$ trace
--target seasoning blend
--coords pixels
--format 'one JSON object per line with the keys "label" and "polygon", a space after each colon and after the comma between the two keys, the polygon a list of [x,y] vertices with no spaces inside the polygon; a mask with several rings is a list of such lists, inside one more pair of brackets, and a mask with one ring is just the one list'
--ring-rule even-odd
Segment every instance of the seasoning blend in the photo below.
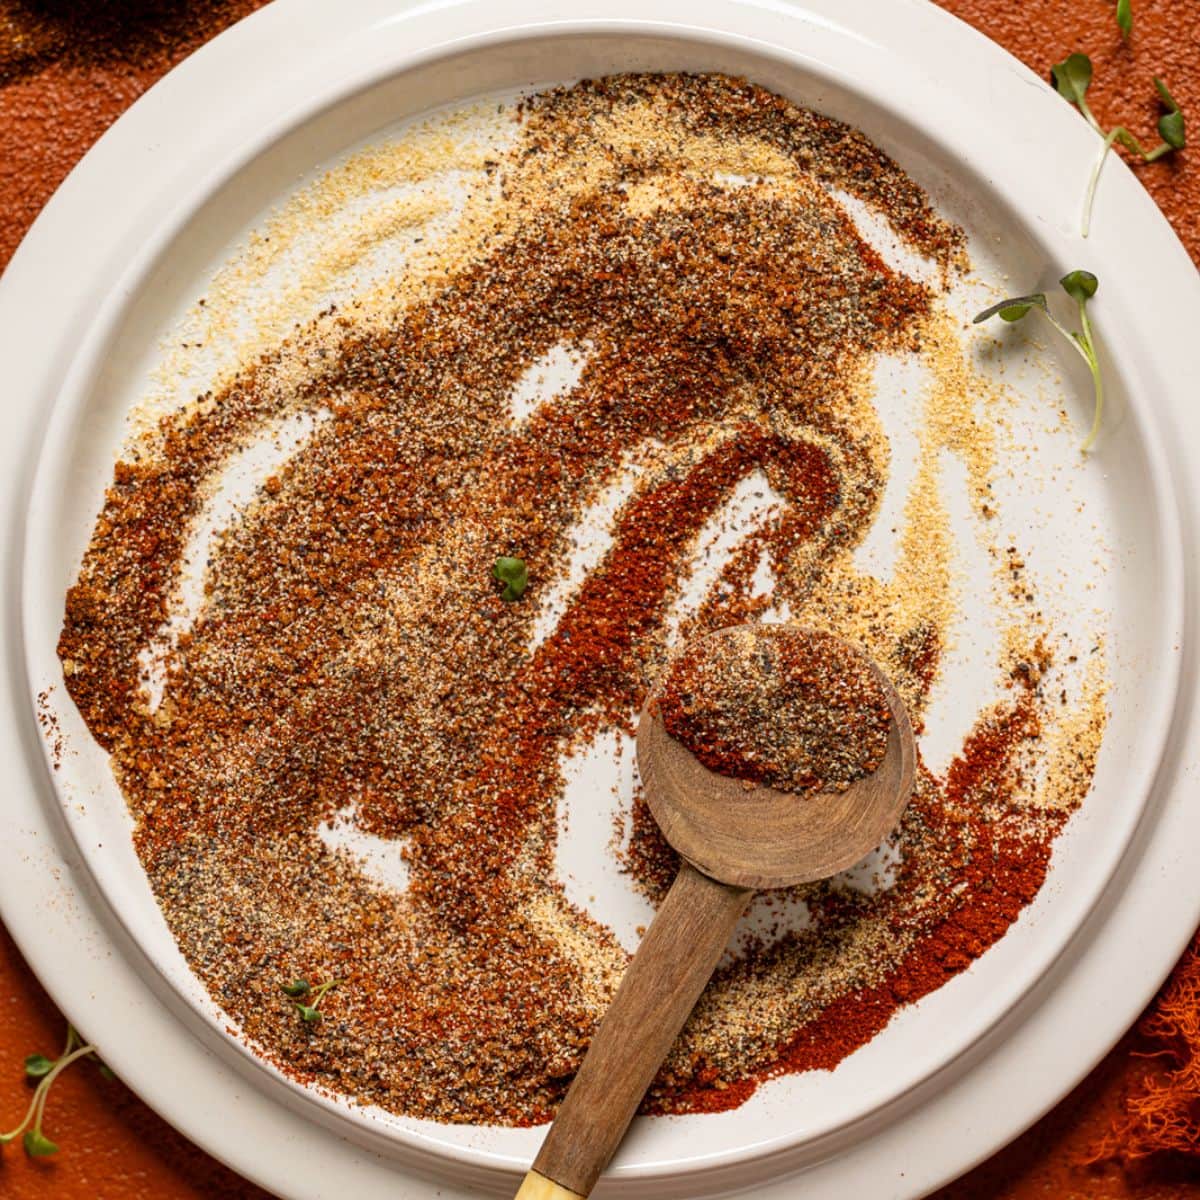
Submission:
{"label": "seasoning blend", "polygon": [[[67,601],[59,650],[70,695],[111,761],[136,822],[135,845],[183,955],[243,1037],[293,1076],[395,1112],[447,1121],[525,1125],[551,1117],[629,958],[601,916],[571,905],[554,871],[565,760],[631,720],[677,642],[699,631],[781,614],[860,642],[896,684],[919,729],[954,612],[950,529],[937,487],[943,454],[964,462],[983,538],[996,450],[938,288],[967,268],[963,233],[940,217],[918,185],[861,133],[740,79],[663,73],[592,80],[526,97],[496,147],[467,146],[454,122],[348,160],[294,201],[207,294],[190,343],[259,317],[270,334],[205,393],[133,428]],[[714,978],[646,1098],[647,1112],[733,1108],[773,1074],[831,1067],[999,939],[1043,883],[1054,838],[1087,789],[1103,723],[1102,676],[1069,708],[1044,684],[1055,670],[1028,586],[998,598],[1009,635],[999,701],[986,705],[945,775],[923,771],[897,837],[896,864],[868,889],[837,879],[795,890],[809,917],[743,947]],[[917,473],[889,580],[861,571],[853,556],[879,515],[890,455],[873,403],[872,365],[884,354],[920,359],[931,379],[919,420]],[[364,282],[355,301],[289,323],[282,308],[248,309],[246,292],[315,221],[330,229],[322,271],[395,235],[413,252],[396,278]],[[182,598],[191,538],[238,455],[286,427],[306,430],[203,553],[204,593],[193,611]],[[702,536],[748,479],[772,490],[780,505],[729,552],[697,607],[679,616]],[[765,782],[842,784],[864,764],[743,744],[718,725],[703,754],[749,753]],[[636,799],[622,859],[635,885],[655,896],[674,860]],[[328,834],[339,823],[400,846],[408,887],[385,887]],[[898,241],[933,265],[930,283],[893,269],[854,225],[851,200],[884,221]],[[533,365],[560,351],[575,357],[578,377],[530,412],[514,400]],[[280,985],[296,978],[343,981],[323,998],[320,1021],[301,1022]],[[874,722],[864,680],[851,670],[824,721]],[[573,584],[565,576],[583,525],[603,512],[607,547]],[[815,670],[804,648],[768,634],[802,693]],[[1078,733],[1049,783],[1041,767],[1065,712]],[[671,717],[690,739],[711,719],[677,687]],[[505,599],[491,572],[501,557],[528,569],[521,596]],[[390,208],[360,202],[399,176],[411,190]],[[300,312],[322,288],[302,274],[286,294]],[[337,239],[328,217],[341,199],[359,223]],[[440,190],[450,175],[470,182],[456,209]]]}
{"label": "seasoning blend", "polygon": [[869,659],[837,637],[793,625],[763,625],[739,628],[692,641],[673,659],[651,703],[660,714],[667,732],[712,772],[808,797],[841,792],[876,769],[885,755],[892,718],[887,697]]}

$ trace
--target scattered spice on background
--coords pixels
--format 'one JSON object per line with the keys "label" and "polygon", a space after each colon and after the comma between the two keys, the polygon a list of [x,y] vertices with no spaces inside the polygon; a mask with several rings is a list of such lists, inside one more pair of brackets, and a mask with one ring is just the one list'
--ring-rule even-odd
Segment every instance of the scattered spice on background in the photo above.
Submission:
{"label": "scattered spice on background", "polygon": [[[565,759],[607,731],[626,730],[678,637],[779,613],[858,641],[885,668],[920,728],[953,612],[949,522],[936,483],[943,454],[962,461],[982,529],[991,497],[992,435],[973,407],[984,390],[967,367],[935,286],[898,273],[860,235],[838,194],[866,205],[945,281],[966,267],[962,233],[939,217],[917,185],[860,133],[738,79],[660,74],[589,81],[526,98],[510,143],[480,152],[448,133],[360,155],[320,180],[293,210],[309,229],[328,203],[367,194],[393,166],[408,184],[456,171],[475,182],[438,249],[413,232],[449,209],[405,196],[387,216],[386,233],[414,243],[407,271],[301,327],[269,313],[270,337],[210,392],[135,425],[67,604],[60,651],[69,692],[112,762],[137,823],[136,846],[184,956],[254,1045],[297,1076],[399,1112],[445,1120],[529,1124],[551,1116],[629,957],[609,928],[568,901],[553,867]],[[1067,706],[1043,681],[1054,668],[1031,590],[1012,592],[1002,698],[984,709],[944,778],[923,769],[900,831],[893,875],[866,890],[836,879],[785,895],[808,915],[747,947],[717,974],[646,1099],[649,1112],[731,1108],[774,1073],[832,1066],[884,1027],[896,1009],[941,985],[1001,936],[1042,885],[1053,839],[1086,791],[1103,726],[1103,677]],[[882,353],[918,358],[929,375],[911,493],[891,581],[863,574],[852,557],[879,513],[889,454],[872,402],[872,361]],[[231,463],[299,418],[305,433],[209,547],[202,605],[183,622],[179,597],[190,537]],[[780,499],[779,511],[731,551],[699,606],[675,621],[699,536],[746,478],[760,478]],[[610,546],[553,612],[548,598],[586,514],[630,471],[636,482],[612,517]],[[241,285],[272,266],[290,243],[287,212],[206,295],[198,329],[235,323]],[[401,845],[410,881],[402,893],[379,884],[321,832],[345,822]],[[521,380],[544,356],[563,348],[582,361],[578,379],[528,413],[514,407]],[[671,853],[635,804],[627,864],[650,894]],[[1049,792],[1037,765],[1044,740],[1068,717],[1090,737]],[[296,1021],[280,979],[340,979],[315,1023]],[[369,252],[379,221],[339,241],[331,231],[316,271]],[[490,572],[500,555],[527,563],[530,585],[519,603],[505,602]],[[775,582],[764,596],[754,582],[764,561]]]}
{"label": "scattered spice on background", "polygon": [[865,654],[830,634],[789,625],[761,624],[692,640],[670,663],[651,700],[667,732],[712,772],[805,796],[841,792],[877,769],[885,756],[891,725],[891,709],[879,678]]}

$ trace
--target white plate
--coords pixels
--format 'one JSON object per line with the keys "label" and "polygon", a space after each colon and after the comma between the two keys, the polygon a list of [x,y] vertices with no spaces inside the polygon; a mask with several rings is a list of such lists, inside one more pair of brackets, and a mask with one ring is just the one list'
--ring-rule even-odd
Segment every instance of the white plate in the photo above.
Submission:
{"label": "white plate", "polygon": [[[1094,460],[1088,499],[1118,550],[1102,596],[1115,615],[1116,700],[1096,794],[1057,851],[1052,881],[1029,914],[971,971],[917,1006],[832,1075],[781,1080],[728,1116],[640,1122],[614,1173],[638,1193],[703,1195],[799,1169],[884,1194],[915,1195],[992,1148],[1064,1091],[1133,1017],[1197,921],[1197,897],[1183,881],[1155,901],[1154,928],[1113,944],[1115,897],[1169,882],[1176,842],[1154,851],[1166,829],[1186,837],[1187,809],[1167,806],[1163,781],[1177,763],[1169,753],[1140,838],[1151,841],[1144,864],[1133,855],[1096,905],[1131,837],[1167,730],[1182,651],[1181,505],[1190,520],[1190,496],[1172,493],[1159,441],[1180,445],[1171,422],[1188,419],[1196,369],[1158,349],[1168,328],[1198,311],[1195,275],[1184,253],[1127,171],[1107,172],[1092,238],[1083,246],[1073,231],[1094,140],[1068,109],[989,43],[925,6],[856,4],[800,9],[727,3],[582,6],[570,23],[531,29],[549,10],[530,2],[422,7],[395,14],[369,2],[337,15],[295,0],[270,8],[209,46],[159,87],[106,137],[54,200],[13,263],[0,294],[0,337],[24,397],[5,451],[24,463],[35,453],[38,410],[58,396],[29,513],[25,611],[32,692],[59,678],[53,654],[63,591],[77,562],[148,339],[235,232],[306,170],[402,114],[492,88],[616,69],[684,67],[735,70],[862,127],[960,211],[969,197],[971,230],[1000,240],[999,259],[1025,282],[1085,264],[1103,280],[1096,312],[1109,347],[1116,399],[1104,452]],[[0,895],[6,920],[55,995],[145,1098],[203,1145],[285,1195],[318,1195],[332,1177],[366,1195],[393,1171],[425,1171],[503,1189],[502,1169],[528,1163],[539,1132],[465,1130],[381,1118],[303,1093],[232,1051],[212,1008],[183,967],[129,851],[120,798],[95,787],[108,776],[99,754],[64,760],[65,804],[55,801],[30,750],[27,688],[14,701],[24,726],[6,731],[14,766],[37,785],[14,806],[24,823],[6,852]],[[80,965],[62,926],[59,950],[36,933],[68,918],[59,884],[30,869],[34,853],[81,859],[105,898],[81,894],[116,952],[88,978],[98,996],[137,995],[195,1105],[146,1071],[115,1009],[82,1008]],[[986,1058],[988,1047],[1032,1036],[1084,966],[1089,912],[1101,974],[1113,955],[1142,956],[1142,969],[1075,1003],[1099,1009],[1038,1059],[1055,1069],[1003,1105],[990,1092],[1012,1057]],[[204,94],[207,124],[177,160],[156,152]],[[956,1112],[974,1123],[968,1133],[938,1126],[935,1114],[957,1088],[978,1098]],[[232,1071],[251,1085],[237,1090],[237,1135],[221,1115],[219,1084]],[[917,1138],[923,1153],[912,1158],[882,1149],[892,1137]],[[191,1027],[218,1057],[198,1060],[178,1021]],[[325,1160],[295,1155],[302,1138],[332,1148]],[[225,79],[254,77],[256,89],[226,98]],[[1005,144],[1005,132],[1035,128],[1041,140]],[[18,634],[10,613],[4,654],[11,658]],[[627,19],[582,26],[585,16]],[[153,990],[172,1010],[150,1008]]]}
{"label": "white plate", "polygon": [[[1094,793],[1057,847],[1051,883],[1019,924],[971,970],[895,1018],[887,1029],[831,1073],[812,1072],[771,1081],[735,1112],[668,1120],[638,1120],[613,1166],[618,1175],[648,1180],[746,1163],[770,1153],[813,1145],[902,1098],[972,1044],[1036,982],[1095,902],[1136,824],[1174,700],[1176,658],[1169,650],[1179,628],[1179,541],[1159,453],[1136,408],[1123,414],[1123,360],[1111,363],[1108,448],[1081,462],[1076,430],[1053,430],[1034,374],[1009,412],[1019,445],[1038,447],[1028,465],[1022,451],[1007,457],[1021,475],[998,473],[993,494],[997,525],[1013,533],[1031,578],[1043,578],[1047,606],[1054,601],[1056,574],[1068,609],[1054,627],[1069,623],[1079,655],[1104,634],[1091,623],[1095,608],[1111,615],[1112,709]],[[1032,244],[1038,233],[1006,214],[996,189],[966,178],[963,162],[821,68],[724,37],[618,31],[572,34],[561,28],[456,49],[398,74],[389,62],[381,80],[363,72],[351,88],[311,90],[308,113],[289,112],[286,135],[240,147],[242,162],[204,192],[197,188],[173,220],[152,231],[122,282],[127,301],[112,297],[96,315],[57,398],[30,501],[24,574],[26,647],[32,688],[64,697],[57,651],[62,597],[74,576],[126,431],[125,416],[142,397],[163,343],[232,247],[304,178],[316,178],[350,146],[400,135],[409,114],[456,101],[461,87],[489,95],[532,81],[602,74],[634,65],[742,73],[799,101],[853,121],[915,170],[971,235],[973,259],[989,278],[1030,280],[1064,273],[1058,246]],[[213,1038],[221,1038],[232,1018],[215,1005],[179,953],[133,851],[130,818],[103,751],[92,741],[72,704],[54,706],[66,747],[53,774],[76,848],[127,933]],[[437,1124],[350,1105],[298,1086],[257,1058],[268,1085],[369,1144],[384,1137],[438,1162],[494,1169],[525,1164],[535,1153],[544,1131]],[[957,646],[946,651],[921,747],[936,770],[958,749],[983,698],[994,693],[999,632],[990,627],[987,591],[993,567],[964,516],[957,541],[976,552],[962,564],[971,577]],[[630,892],[602,891],[597,872],[611,825],[612,752],[605,747],[569,794],[572,837],[558,839],[559,861],[579,904],[607,923],[629,928],[650,918]],[[892,475],[867,555],[885,559],[908,491],[915,391],[881,384],[876,400],[895,449]],[[987,302],[968,286],[955,290],[950,303],[969,315]],[[336,217],[324,214],[322,238],[336,237]],[[1109,563],[1105,541],[1122,549]],[[1005,363],[1010,381],[1020,359]]]}

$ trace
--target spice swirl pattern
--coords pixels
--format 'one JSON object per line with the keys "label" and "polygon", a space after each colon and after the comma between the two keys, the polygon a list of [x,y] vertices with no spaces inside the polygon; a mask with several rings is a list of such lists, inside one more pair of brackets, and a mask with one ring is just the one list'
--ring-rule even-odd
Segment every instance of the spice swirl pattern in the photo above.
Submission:
{"label": "spice swirl pattern", "polygon": [[[745,82],[718,76],[640,75],[591,81],[525,98],[511,144],[484,157],[440,267],[322,315],[133,439],[119,464],[68,602],[59,651],[71,695],[111,762],[136,822],[136,847],[178,944],[214,998],[262,1052],[296,1075],[394,1111],[450,1121],[527,1125],[550,1117],[629,956],[609,927],[568,900],[554,867],[566,762],[596,738],[626,729],[673,647],[690,630],[787,615],[861,640],[892,675],[919,724],[937,677],[953,595],[933,465],[944,450],[963,458],[982,514],[992,453],[987,429],[943,418],[949,404],[970,413],[972,382],[935,283],[899,272],[860,233],[849,204],[865,206],[943,283],[967,268],[964,239],[899,168],[858,132]],[[839,880],[797,891],[769,934],[743,943],[711,985],[646,1100],[651,1112],[729,1108],[774,1073],[831,1066],[998,939],[1042,884],[1053,839],[1087,788],[1102,720],[1096,716],[1068,779],[1048,787],[1041,764],[1061,715],[1041,685],[1053,661],[1027,604],[1012,602],[1007,700],[985,708],[945,777],[924,773],[898,839],[897,862],[867,889]],[[889,448],[873,404],[873,366],[882,354],[921,359],[934,377],[943,419],[928,421],[899,565],[889,581],[861,572],[854,558],[877,516],[889,474]],[[208,552],[201,604],[185,614],[179,595],[191,538],[233,461],[290,420],[306,432],[220,530]],[[745,483],[759,481],[773,504],[730,551],[697,604],[684,604],[701,539]],[[645,893],[656,896],[674,864],[636,799],[620,857]],[[386,887],[325,835],[339,822],[402,848],[406,887]],[[532,366],[559,351],[579,362],[576,380],[528,412],[515,399]],[[279,982],[294,977],[341,980],[315,1029],[294,1021]],[[589,515],[615,494],[603,551],[577,582],[565,571]],[[521,602],[505,603],[489,574],[497,555],[521,556],[532,581]]]}

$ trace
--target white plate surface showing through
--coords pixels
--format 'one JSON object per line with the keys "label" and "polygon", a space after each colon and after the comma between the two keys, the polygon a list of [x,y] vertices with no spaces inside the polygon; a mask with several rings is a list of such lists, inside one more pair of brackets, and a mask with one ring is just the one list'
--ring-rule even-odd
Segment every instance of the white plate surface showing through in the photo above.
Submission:
{"label": "white plate surface showing through", "polygon": [[[1114,551],[1088,600],[1111,611],[1112,718],[1093,794],[1056,849],[1052,879],[1019,924],[969,971],[907,1012],[835,1072],[777,1080],[732,1114],[638,1122],[607,1186],[632,1195],[703,1195],[751,1185],[769,1195],[772,1178],[804,1168],[818,1195],[835,1186],[872,1195],[916,1196],[994,1148],[1060,1096],[1132,1020],[1196,923],[1198,902],[1181,857],[1198,820],[1179,802],[1193,679],[1184,658],[1181,545],[1190,545],[1193,497],[1171,489],[1167,455],[1185,447],[1197,374],[1168,333],[1200,314],[1194,269],[1149,200],[1124,169],[1106,173],[1091,240],[1077,238],[1078,194],[1095,146],[1079,119],[1002,52],[943,14],[919,4],[705,4],[579,5],[571,21],[545,25],[549,7],[522,1],[404,8],[366,2],[347,12],[293,0],[264,11],[211,44],[155,89],[97,147],[48,207],[0,286],[0,333],[15,384],[11,423],[5,655],[17,717],[3,733],[16,787],[0,882],[4,918],[54,996],[138,1092],[205,1148],[282,1195],[393,1194],[401,1174],[417,1196],[437,1177],[442,1190],[501,1189],[532,1156],[542,1132],[451,1127],[394,1118],[320,1098],[267,1071],[222,1035],[219,1015],[184,967],[129,847],[124,805],[68,703],[57,708],[69,743],[54,794],[38,752],[28,697],[62,680],[54,654],[63,592],[75,569],[131,402],[162,324],[197,295],[227,244],[315,167],[408,114],[495,89],[612,70],[690,68],[734,71],[864,128],[970,227],[981,273],[1043,286],[1081,264],[1102,278],[1095,313],[1107,346],[1114,401],[1104,442],[1077,487]],[[1056,496],[1014,483],[1009,499],[1022,523],[1045,522],[1044,553],[1060,542],[1067,569],[1088,574]],[[29,674],[21,679],[15,550],[42,423],[55,403],[29,508],[24,615]],[[1152,792],[1182,666],[1186,684]],[[145,1068],[147,1049],[174,1066],[167,1081]],[[205,124],[176,138],[203,95]],[[255,79],[246,92],[228,97],[227,79]],[[1087,403],[1070,405],[1075,425],[1084,423]],[[1149,263],[1157,286],[1143,294]]]}

